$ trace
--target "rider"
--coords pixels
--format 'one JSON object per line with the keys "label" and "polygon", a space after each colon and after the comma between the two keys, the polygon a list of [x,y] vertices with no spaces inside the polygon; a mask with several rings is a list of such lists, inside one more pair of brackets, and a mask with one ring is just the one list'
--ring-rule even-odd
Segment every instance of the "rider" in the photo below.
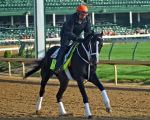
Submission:
{"label": "rider", "polygon": [[61,34],[61,46],[58,54],[57,59],[56,65],[54,71],[57,73],[63,70],[61,70],[61,66],[63,63],[63,58],[65,54],[70,41],[70,40],[82,42],[84,39],[80,37],[81,34],[84,30],[84,37],[85,37],[89,34],[91,33],[91,27],[90,20],[88,14],[88,8],[86,6],[82,5],[81,5],[77,7],[76,13],[74,13],[71,15],[69,17],[64,23],[62,28],[61,31],[60,36]]}

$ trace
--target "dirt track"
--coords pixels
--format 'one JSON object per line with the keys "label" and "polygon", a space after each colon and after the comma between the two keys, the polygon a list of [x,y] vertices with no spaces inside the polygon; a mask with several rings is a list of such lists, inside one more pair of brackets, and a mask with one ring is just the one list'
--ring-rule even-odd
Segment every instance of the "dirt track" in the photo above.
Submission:
{"label": "dirt track", "polygon": [[[42,108],[39,114],[35,114],[35,107],[38,99],[38,95],[40,87],[40,82],[39,78],[35,80],[36,79],[31,79],[23,80],[19,79],[12,80],[14,79],[4,79],[0,77],[0,88],[1,92],[0,99],[0,119],[7,120],[5,119],[18,120],[49,120],[53,119],[57,120],[60,119],[64,120],[65,119],[69,120],[78,119],[86,119],[85,114],[84,104],[83,104],[81,95],[77,86],[76,82],[70,82],[68,88],[64,94],[63,99],[64,106],[68,115],[66,116],[60,116],[58,105],[56,102],[56,96],[59,86],[58,80],[53,80],[48,82],[42,104]],[[113,112],[110,114],[106,113],[104,103],[101,95],[99,90],[94,86],[90,83],[85,84],[88,97],[89,97],[91,111],[94,120],[150,120],[150,86],[128,85],[119,85],[115,86],[114,84],[110,84],[102,83],[105,87],[108,94],[109,99],[110,99]]]}

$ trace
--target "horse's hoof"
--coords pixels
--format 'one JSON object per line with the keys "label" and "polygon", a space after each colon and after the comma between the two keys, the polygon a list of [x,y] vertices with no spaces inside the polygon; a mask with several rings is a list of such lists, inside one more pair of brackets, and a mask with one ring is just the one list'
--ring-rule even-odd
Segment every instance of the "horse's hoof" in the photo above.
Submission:
{"label": "horse's hoof", "polygon": [[92,115],[90,115],[89,114],[88,119],[91,119],[92,117]]}
{"label": "horse's hoof", "polygon": [[38,114],[38,110],[36,110],[36,114]]}
{"label": "horse's hoof", "polygon": [[23,80],[26,80],[28,78],[24,77],[23,76]]}
{"label": "horse's hoof", "polygon": [[110,108],[106,108],[106,112],[111,113],[112,111],[112,109]]}
{"label": "horse's hoof", "polygon": [[63,116],[64,116],[68,115],[65,113],[60,114]]}

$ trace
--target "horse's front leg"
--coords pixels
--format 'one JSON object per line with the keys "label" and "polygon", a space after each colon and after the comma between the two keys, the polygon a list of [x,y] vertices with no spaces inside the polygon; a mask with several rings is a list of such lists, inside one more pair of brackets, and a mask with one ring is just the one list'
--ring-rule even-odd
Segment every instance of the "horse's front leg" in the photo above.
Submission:
{"label": "horse's front leg", "polygon": [[92,118],[91,112],[90,111],[88,99],[84,86],[83,80],[79,80],[81,81],[77,81],[78,85],[79,88],[83,98],[83,101],[85,105],[86,113],[86,117],[88,118]]}
{"label": "horse's front leg", "polygon": [[109,113],[112,111],[111,108],[109,99],[105,90],[103,86],[100,82],[95,72],[91,77],[90,76],[89,82],[91,82],[98,87],[101,91],[102,97],[103,95],[104,102],[106,106],[106,111]]}

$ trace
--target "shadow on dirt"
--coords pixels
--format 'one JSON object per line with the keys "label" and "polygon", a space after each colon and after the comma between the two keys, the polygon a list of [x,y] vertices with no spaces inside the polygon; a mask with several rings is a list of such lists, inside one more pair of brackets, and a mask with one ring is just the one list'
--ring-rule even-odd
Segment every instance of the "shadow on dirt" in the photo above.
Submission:
{"label": "shadow on dirt", "polygon": [[[0,118],[0,120],[87,120],[87,118],[85,117],[76,117],[64,116],[50,117],[43,117],[37,116],[39,117],[34,117],[20,118]],[[102,117],[93,116],[92,120],[146,120],[150,119],[146,117],[144,119],[142,116],[138,116],[129,118],[129,117],[124,118],[122,117],[110,117],[100,116]]]}
{"label": "shadow on dirt", "polygon": [[[141,89],[137,88],[121,88],[118,86],[119,87],[116,86],[114,87],[105,87],[105,89],[112,90],[116,90],[131,91],[141,91],[150,92],[150,89],[145,89],[139,88]],[[0,79],[0,82],[4,82],[15,83],[24,84],[28,84],[32,85],[30,84],[35,85],[40,85],[40,82],[37,82],[33,81],[35,82],[30,81],[26,81],[24,80],[20,81],[16,80],[17,81],[13,80],[4,80]],[[99,89],[97,87],[93,86],[89,86],[85,84],[85,88]],[[47,83],[48,86],[59,86],[59,82],[58,84],[51,83]],[[76,85],[68,85],[68,87],[79,87]]]}

